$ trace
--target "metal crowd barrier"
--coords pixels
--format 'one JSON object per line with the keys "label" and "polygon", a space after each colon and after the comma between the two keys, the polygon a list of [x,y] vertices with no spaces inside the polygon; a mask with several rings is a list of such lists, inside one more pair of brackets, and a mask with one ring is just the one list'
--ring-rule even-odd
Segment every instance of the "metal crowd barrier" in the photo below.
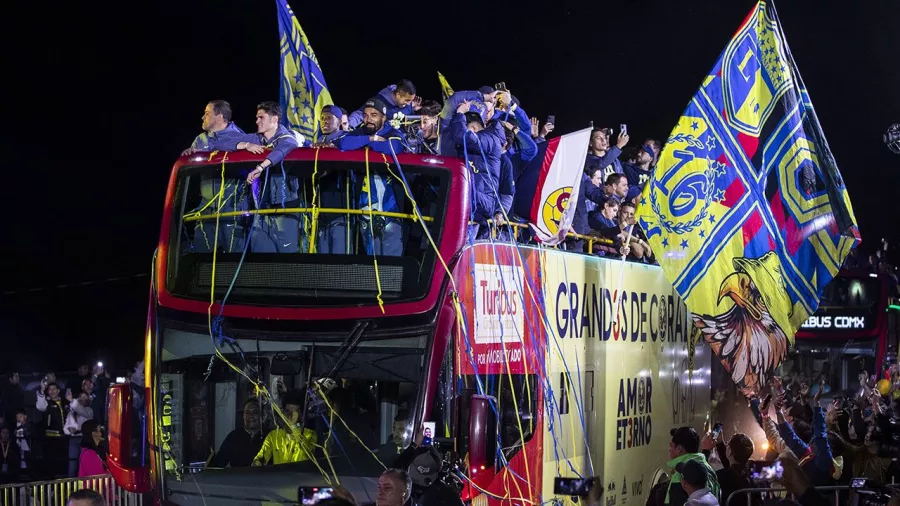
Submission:
{"label": "metal crowd barrier", "polygon": [[75,491],[87,488],[98,492],[102,495],[109,506],[143,506],[143,495],[128,492],[117,486],[110,475],[100,475],[90,477],[58,479],[58,480],[17,484],[0,485],[0,506],[65,506],[69,496]]}
{"label": "metal crowd barrier", "polygon": [[[752,502],[754,494],[758,494],[762,499],[764,505],[775,502],[786,497],[790,497],[796,499],[782,487],[774,486],[767,488],[749,488],[736,490],[726,499],[725,506],[738,506],[738,502],[733,502],[737,496],[744,495],[746,498],[746,506],[753,506]],[[828,493],[833,494],[833,502],[835,506],[842,506],[841,501],[841,492],[850,492],[850,486],[824,486],[820,487],[813,487],[827,497]]]}

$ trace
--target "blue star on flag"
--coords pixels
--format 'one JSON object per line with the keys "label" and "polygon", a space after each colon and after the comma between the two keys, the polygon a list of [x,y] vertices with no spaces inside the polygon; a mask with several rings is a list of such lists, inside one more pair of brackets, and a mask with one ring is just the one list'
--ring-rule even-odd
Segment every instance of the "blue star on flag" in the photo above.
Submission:
{"label": "blue star on flag", "polygon": [[693,121],[695,122],[692,122],[691,127],[695,131],[699,129],[699,125],[697,121]]}
{"label": "blue star on flag", "polygon": [[710,214],[708,219],[711,224],[714,224],[716,220],[715,216],[712,214]]}
{"label": "blue star on flag", "polygon": [[711,135],[707,135],[706,145],[709,150],[711,150],[715,149],[716,145],[716,138]]}
{"label": "blue star on flag", "polygon": [[662,242],[661,242],[664,247],[668,247],[669,243],[668,244],[668,239],[667,237],[663,239]]}
{"label": "blue star on flag", "polygon": [[715,194],[714,199],[717,203],[720,203],[725,200],[724,191],[725,190],[717,189]]}
{"label": "blue star on flag", "polygon": [[687,249],[688,245],[688,243],[686,239],[682,239],[681,243],[680,245],[682,249]]}

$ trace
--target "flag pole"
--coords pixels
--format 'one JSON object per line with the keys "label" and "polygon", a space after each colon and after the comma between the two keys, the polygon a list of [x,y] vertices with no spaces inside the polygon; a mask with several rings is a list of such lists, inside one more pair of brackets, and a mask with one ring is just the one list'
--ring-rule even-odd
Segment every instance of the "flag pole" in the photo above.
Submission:
{"label": "flag pole", "polygon": [[[627,252],[625,252],[625,248],[629,247],[634,224],[629,224],[625,242],[623,244],[623,254],[621,260],[621,265],[619,277],[616,289],[613,299],[613,308],[617,308],[617,303],[624,279],[624,273],[626,265]],[[616,309],[616,317],[618,317],[618,310]]]}

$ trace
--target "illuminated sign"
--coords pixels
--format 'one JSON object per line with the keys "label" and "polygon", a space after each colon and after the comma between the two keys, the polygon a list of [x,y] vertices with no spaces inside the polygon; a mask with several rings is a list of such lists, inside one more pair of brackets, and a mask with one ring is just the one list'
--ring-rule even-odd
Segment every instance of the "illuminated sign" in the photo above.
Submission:
{"label": "illuminated sign", "polygon": [[865,316],[811,316],[801,326],[802,329],[863,329],[867,326]]}

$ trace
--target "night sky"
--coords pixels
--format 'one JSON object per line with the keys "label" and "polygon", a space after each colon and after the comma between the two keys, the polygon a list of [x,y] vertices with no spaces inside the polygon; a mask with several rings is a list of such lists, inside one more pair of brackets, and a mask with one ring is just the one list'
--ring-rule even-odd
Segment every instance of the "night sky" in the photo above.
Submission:
{"label": "night sky", "polygon": [[[80,361],[101,359],[125,367],[139,358],[147,308],[148,278],[28,293],[10,291],[150,272],[151,255],[157,241],[166,183],[174,160],[200,130],[202,110],[209,99],[224,98],[233,104],[237,124],[252,132],[256,102],[277,99],[279,71],[275,2],[270,0],[191,0],[187,1],[30,3],[6,21],[28,28],[27,36],[5,45],[4,151],[12,156],[5,166],[7,233],[3,242],[0,371],[13,367],[21,370],[72,369]],[[457,91],[504,81],[532,116],[557,115],[557,134],[588,126],[628,126],[634,144],[646,137],[665,138],[699,84],[754,3],[748,0],[577,2],[566,0],[536,3],[501,2],[293,2],[293,7],[318,57],[336,103],[351,110],[398,78],[411,78],[425,98],[440,99],[435,71],[441,70]],[[783,0],[778,7],[786,35],[852,198],[867,250],[885,236],[900,240],[894,209],[900,187],[900,158],[886,150],[880,137],[891,123],[900,122],[900,4],[894,1],[824,2],[817,0]]]}

